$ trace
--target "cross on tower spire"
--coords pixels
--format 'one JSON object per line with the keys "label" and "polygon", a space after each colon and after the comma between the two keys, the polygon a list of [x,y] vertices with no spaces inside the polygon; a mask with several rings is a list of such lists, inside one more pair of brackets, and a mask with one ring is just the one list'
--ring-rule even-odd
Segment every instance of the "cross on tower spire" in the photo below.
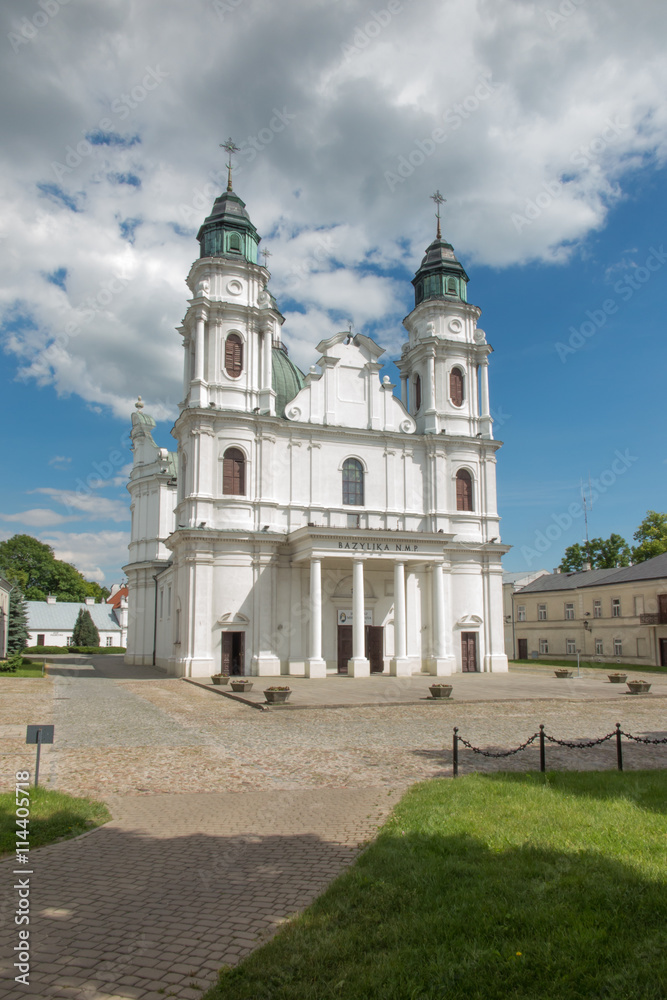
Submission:
{"label": "cross on tower spire", "polygon": [[272,256],[272,252],[267,248],[265,248],[260,251],[264,259],[264,267],[268,269],[268,257]]}
{"label": "cross on tower spire", "polygon": [[437,189],[434,194],[429,197],[433,200],[437,208],[436,214],[437,222],[437,231],[436,238],[441,239],[441,228],[440,205],[446,202],[446,200]]}
{"label": "cross on tower spire", "polygon": [[232,154],[239,151],[239,147],[237,147],[231,137],[224,143],[219,145],[228,152],[229,156],[227,165],[228,167],[228,178],[227,191],[232,192]]}

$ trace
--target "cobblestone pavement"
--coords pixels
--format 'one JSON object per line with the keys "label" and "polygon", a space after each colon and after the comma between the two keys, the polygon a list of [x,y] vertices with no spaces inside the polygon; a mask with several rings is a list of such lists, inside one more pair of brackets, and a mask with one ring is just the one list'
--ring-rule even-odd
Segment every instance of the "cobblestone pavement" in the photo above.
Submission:
{"label": "cobblestone pavement", "polygon": [[[626,731],[646,737],[666,736],[664,696],[590,701],[530,697],[519,700],[453,702],[262,712],[146,668],[135,672],[108,659],[102,665],[60,665],[47,680],[2,679],[0,707],[0,748],[3,753],[3,788],[12,787],[15,770],[33,768],[35,750],[24,745],[26,722],[56,723],[56,742],[42,751],[41,782],[52,788],[105,799],[113,810],[114,822],[85,837],[33,853],[34,976],[29,990],[0,991],[1,998],[23,995],[99,1000],[120,997],[156,1000],[170,993],[184,1000],[202,995],[191,983],[208,986],[222,962],[236,962],[290,914],[308,904],[354,856],[359,842],[371,837],[404,787],[423,778],[450,775],[452,726],[476,745],[498,750],[518,745],[544,723],[548,732],[564,739],[591,739],[610,732],[618,720]],[[597,749],[573,751],[547,746],[549,768],[614,768],[617,760],[611,740]],[[537,747],[499,762],[461,750],[460,771],[538,767]],[[667,766],[667,746],[625,745],[625,769]],[[15,905],[10,863],[4,862],[0,921],[11,927]]]}

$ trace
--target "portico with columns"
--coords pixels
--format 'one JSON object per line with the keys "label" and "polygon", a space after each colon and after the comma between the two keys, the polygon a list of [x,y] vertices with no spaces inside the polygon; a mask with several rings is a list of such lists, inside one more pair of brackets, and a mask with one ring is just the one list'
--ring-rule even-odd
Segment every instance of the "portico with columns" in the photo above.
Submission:
{"label": "portico with columns", "polygon": [[318,342],[314,363],[305,374],[291,361],[280,336],[284,319],[269,288],[270,272],[257,260],[260,238],[240,198],[229,183],[199,231],[200,254],[187,278],[191,298],[179,329],[184,349],[183,398],[173,430],[175,450],[160,448],[151,435],[155,422],[139,408],[133,419],[134,463],[128,488],[132,498],[132,536],[128,566],[130,618],[127,663],[155,663],[176,676],[203,676],[220,672],[271,677],[448,675],[460,671],[507,671],[503,639],[500,521],[496,506],[495,464],[500,442],[493,439],[488,374],[491,347],[477,324],[481,310],[467,301],[467,274],[438,230],[414,278],[415,306],[403,322],[409,336],[398,361],[401,397],[382,370],[384,349],[365,334],[346,330]]}

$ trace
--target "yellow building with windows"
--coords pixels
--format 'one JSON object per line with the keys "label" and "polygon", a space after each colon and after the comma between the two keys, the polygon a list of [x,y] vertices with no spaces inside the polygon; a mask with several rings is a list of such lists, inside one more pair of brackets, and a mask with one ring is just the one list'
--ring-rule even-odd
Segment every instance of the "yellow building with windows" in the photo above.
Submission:
{"label": "yellow building with windows", "polygon": [[667,553],[631,567],[544,575],[512,594],[513,649],[507,652],[514,659],[547,658],[576,658],[578,650],[582,658],[602,662],[667,666]]}

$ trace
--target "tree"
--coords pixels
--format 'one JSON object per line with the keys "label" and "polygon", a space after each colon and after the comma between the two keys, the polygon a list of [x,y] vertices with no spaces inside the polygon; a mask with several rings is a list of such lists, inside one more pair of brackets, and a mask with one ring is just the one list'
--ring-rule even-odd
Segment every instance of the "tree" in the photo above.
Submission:
{"label": "tree", "polygon": [[69,563],[55,559],[53,548],[28,535],[15,535],[9,540],[0,542],[0,573],[21,588],[28,600],[45,600],[48,594],[54,595],[59,601],[80,603],[88,596],[93,596],[97,601],[101,599],[105,600],[109,595],[109,590],[94,582],[86,581],[81,573]]}
{"label": "tree", "polygon": [[73,631],[72,637],[74,646],[88,646],[99,647],[99,633],[87,608],[81,608],[77,617]]}
{"label": "tree", "polygon": [[588,562],[593,569],[613,568],[626,566],[630,565],[630,548],[625,540],[619,534],[612,533],[608,539],[595,538],[582,545],[576,543],[568,547],[561,562],[560,567],[562,572],[578,572],[584,570]]}
{"label": "tree", "polygon": [[632,549],[632,558],[634,563],[642,562],[661,554],[667,552],[667,513],[661,513],[648,509],[646,516],[639,526],[633,537],[639,544]]}
{"label": "tree", "polygon": [[7,650],[11,653],[22,652],[28,644],[28,610],[24,596],[18,587],[14,587],[10,594],[10,599],[8,621],[8,631]]}

